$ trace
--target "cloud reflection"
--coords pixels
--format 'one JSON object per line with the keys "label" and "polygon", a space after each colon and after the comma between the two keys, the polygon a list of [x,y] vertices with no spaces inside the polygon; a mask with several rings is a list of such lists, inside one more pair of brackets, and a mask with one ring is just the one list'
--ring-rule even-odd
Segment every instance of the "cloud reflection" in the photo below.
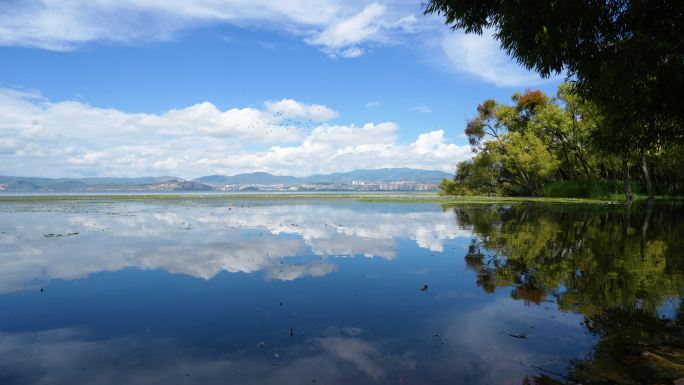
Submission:
{"label": "cloud reflection", "polygon": [[[307,276],[319,278],[336,270],[332,257],[360,256],[393,259],[397,256],[397,239],[411,239],[417,247],[437,252],[442,251],[444,240],[471,234],[459,229],[452,214],[434,208],[417,212],[402,209],[370,207],[362,204],[261,204],[247,207],[243,204],[168,204],[145,202],[133,203],[32,204],[6,204],[0,211],[0,247],[0,293],[35,287],[48,279],[79,279],[93,273],[131,268],[164,270],[170,273],[184,274],[203,279],[210,279],[220,272],[247,273],[263,272],[266,278],[288,281]],[[46,238],[46,233],[60,235]]]}
{"label": "cloud reflection", "polygon": [[[133,385],[191,383],[287,384],[294,383],[359,384],[397,383],[410,384],[438,383],[448,378],[451,383],[486,384],[520,384],[522,379],[540,367],[562,371],[565,363],[583,349],[573,348],[573,339],[581,345],[591,346],[591,338],[582,335],[577,316],[566,319],[550,319],[551,312],[537,310],[528,318],[529,307],[517,306],[500,313],[502,302],[497,301],[468,314],[454,314],[431,322],[441,336],[449,337],[445,345],[421,333],[411,333],[408,340],[367,335],[365,330],[351,327],[329,328],[315,333],[315,338],[289,340],[263,345],[244,342],[229,346],[221,353],[205,351],[171,338],[145,334],[98,338],[85,329],[69,328],[19,333],[0,333],[0,373],[7,384],[31,383],[38,384],[96,383],[104,385],[124,383]],[[537,324],[527,341],[512,338],[504,332],[512,328],[529,327],[531,321]],[[529,349],[536,345],[534,355]]]}
{"label": "cloud reflection", "polygon": [[357,383],[376,383],[384,374],[382,366],[395,366],[400,362],[389,352],[380,353],[373,342],[351,337],[326,337],[302,342],[281,348],[282,357],[274,358],[268,349],[250,349],[218,355],[204,355],[190,348],[182,346],[172,339],[156,337],[124,336],[105,339],[96,339],[86,331],[75,328],[65,328],[44,331],[9,334],[0,332],[0,369],[4,383],[63,384],[157,384],[196,383],[282,384],[287,383],[316,382],[332,384]]}

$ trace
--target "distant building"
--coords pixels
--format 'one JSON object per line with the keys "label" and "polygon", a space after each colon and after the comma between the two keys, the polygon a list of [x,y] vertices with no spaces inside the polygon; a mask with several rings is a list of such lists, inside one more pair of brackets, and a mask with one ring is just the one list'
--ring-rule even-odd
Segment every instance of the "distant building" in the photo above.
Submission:
{"label": "distant building", "polygon": [[437,190],[438,185],[434,183],[421,183],[410,181],[377,182],[365,181],[351,181],[351,183],[308,183],[297,185],[293,185],[275,184],[271,185],[249,184],[229,184],[218,188],[223,191],[428,191]]}

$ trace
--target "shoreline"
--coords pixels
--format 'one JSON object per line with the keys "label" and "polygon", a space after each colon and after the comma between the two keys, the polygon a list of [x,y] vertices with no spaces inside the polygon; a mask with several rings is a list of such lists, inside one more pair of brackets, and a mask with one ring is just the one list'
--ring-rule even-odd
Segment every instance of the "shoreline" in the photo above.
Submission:
{"label": "shoreline", "polygon": [[64,194],[0,195],[0,202],[61,201],[96,201],[100,200],[115,201],[127,201],[162,200],[166,201],[181,200],[200,200],[204,201],[213,200],[342,200],[372,202],[391,202],[456,204],[461,203],[571,203],[612,205],[625,203],[617,200],[609,200],[582,198],[515,197],[458,196],[443,196],[436,194],[403,194],[381,193],[366,194],[360,193],[310,193],[304,194],[282,193],[234,194],[228,193],[220,194],[184,193],[154,194],[134,194]]}

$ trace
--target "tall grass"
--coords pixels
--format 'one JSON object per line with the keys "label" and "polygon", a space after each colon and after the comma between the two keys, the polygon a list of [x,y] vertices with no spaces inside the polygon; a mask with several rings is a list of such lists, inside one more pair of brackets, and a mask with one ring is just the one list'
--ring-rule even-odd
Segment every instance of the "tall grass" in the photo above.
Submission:
{"label": "tall grass", "polygon": [[[594,179],[596,180],[581,180],[554,182],[547,184],[544,189],[545,196],[549,197],[566,198],[580,198],[603,199],[610,199],[616,195],[623,193],[623,186],[621,182],[617,183],[609,180]],[[632,191],[636,194],[640,193],[643,189],[639,182],[632,181],[631,185]]]}

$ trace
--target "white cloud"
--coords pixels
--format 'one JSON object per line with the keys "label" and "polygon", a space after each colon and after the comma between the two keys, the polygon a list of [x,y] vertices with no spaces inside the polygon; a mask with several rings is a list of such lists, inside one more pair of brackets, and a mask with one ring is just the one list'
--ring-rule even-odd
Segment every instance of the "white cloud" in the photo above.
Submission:
{"label": "white cloud", "polygon": [[213,154],[200,160],[201,164],[222,169],[245,169],[262,170],[278,174],[308,175],[315,173],[343,171],[366,168],[405,167],[439,170],[451,172],[458,161],[467,159],[472,155],[468,146],[461,146],[445,142],[443,129],[421,134],[414,143],[404,144],[396,142],[396,124],[389,122],[377,124],[370,123],[361,127],[351,126],[322,126],[317,128],[298,146],[275,146],[265,151],[247,153],[225,154]]}
{"label": "white cloud", "polygon": [[395,141],[398,127],[395,123],[388,122],[378,124],[368,123],[361,127],[351,126],[320,126],[314,129],[309,136],[305,139],[304,144],[313,147],[317,145],[331,145],[337,147],[354,145],[375,144],[381,144]]}
{"label": "white cloud", "polygon": [[[180,109],[172,109],[160,114],[128,113],[113,109],[105,109],[74,101],[52,102],[46,100],[34,92],[0,89],[0,130],[8,136],[14,137],[14,141],[23,139],[41,141],[51,138],[70,136],[76,141],[98,135],[119,137],[122,133],[131,136],[143,136],[151,134],[174,136],[210,136],[239,138],[263,142],[290,141],[298,139],[300,134],[297,129],[287,122],[286,118],[314,119],[322,121],[334,118],[338,114],[326,106],[318,105],[308,105],[289,99],[273,103],[269,102],[264,110],[249,107],[243,108],[233,108],[222,111],[210,102],[204,102]],[[283,104],[294,106],[299,110],[290,110],[285,117],[271,106]]]}
{"label": "white cloud", "polygon": [[100,151],[88,151],[81,155],[68,158],[67,162],[74,165],[94,165],[104,158],[106,154]]}
{"label": "white cloud", "polygon": [[364,55],[364,50],[360,45],[364,43],[388,43],[392,41],[391,36],[393,32],[414,32],[414,26],[417,22],[416,16],[412,15],[402,17],[393,22],[387,18],[387,6],[375,2],[365,6],[361,11],[329,25],[323,31],[315,33],[313,37],[307,40],[310,44],[321,46],[323,51],[332,57],[341,57],[350,58]]}
{"label": "white cloud", "polygon": [[169,40],[185,30],[213,24],[226,24],[242,27],[255,25],[288,32],[296,36],[304,36],[306,41],[319,46],[330,55],[345,57],[359,57],[364,51],[362,45],[368,42],[380,43],[389,41],[392,34],[411,32],[416,20],[414,15],[396,15],[386,12],[385,5],[377,3],[363,4],[338,0],[249,0],[198,0],[190,2],[183,0],[101,0],[97,1],[83,0],[60,1],[50,0],[0,3],[0,46],[25,46],[53,50],[72,50],[90,42],[103,41],[122,43],[136,43],[142,41]]}
{"label": "white cloud", "polygon": [[365,105],[365,107],[370,108],[376,107],[380,105],[381,104],[380,101],[379,101],[373,100],[375,101],[368,101]]}
{"label": "white cloud", "polygon": [[430,107],[422,105],[420,105],[409,109],[409,111],[412,111],[427,114],[427,113],[431,113],[432,111]]}
{"label": "white cloud", "polygon": [[337,117],[338,113],[329,107],[318,104],[307,104],[291,99],[266,102],[261,109],[252,107],[220,109],[209,101],[156,114],[131,113],[109,108],[101,108],[74,101],[51,102],[35,92],[0,89],[0,155],[1,173],[7,175],[58,176],[113,176],[172,175],[190,177],[218,173],[229,174],[251,171],[266,171],[278,174],[303,175],[325,172],[347,171],[358,168],[407,167],[452,171],[456,162],[471,157],[469,147],[448,143],[441,129],[422,134],[412,143],[399,143],[398,124],[390,122],[339,125],[322,122]]}
{"label": "white cloud", "polygon": [[502,87],[527,86],[545,81],[536,74],[523,68],[506,55],[492,35],[492,31],[486,30],[482,35],[472,34],[466,34],[460,30],[456,32],[449,32],[444,35],[441,44],[442,51],[448,60],[449,69],[484,81]]}
{"label": "white cloud", "polygon": [[337,112],[323,105],[313,104],[315,105],[306,105],[291,99],[283,99],[276,102],[267,102],[265,103],[269,111],[273,112],[278,116],[289,119],[301,117],[304,118],[319,122],[328,121],[338,116]]}
{"label": "white cloud", "polygon": [[385,12],[385,6],[377,3],[372,3],[356,14],[346,19],[341,20],[329,26],[321,32],[316,34],[315,37],[309,40],[311,44],[323,46],[325,52],[332,56],[355,57],[362,55],[363,51],[358,44],[377,36],[379,31],[383,28],[381,18]]}
{"label": "white cloud", "polygon": [[0,154],[10,154],[14,153],[14,150],[17,145],[18,141],[16,139],[10,138],[6,138],[0,137]]}

